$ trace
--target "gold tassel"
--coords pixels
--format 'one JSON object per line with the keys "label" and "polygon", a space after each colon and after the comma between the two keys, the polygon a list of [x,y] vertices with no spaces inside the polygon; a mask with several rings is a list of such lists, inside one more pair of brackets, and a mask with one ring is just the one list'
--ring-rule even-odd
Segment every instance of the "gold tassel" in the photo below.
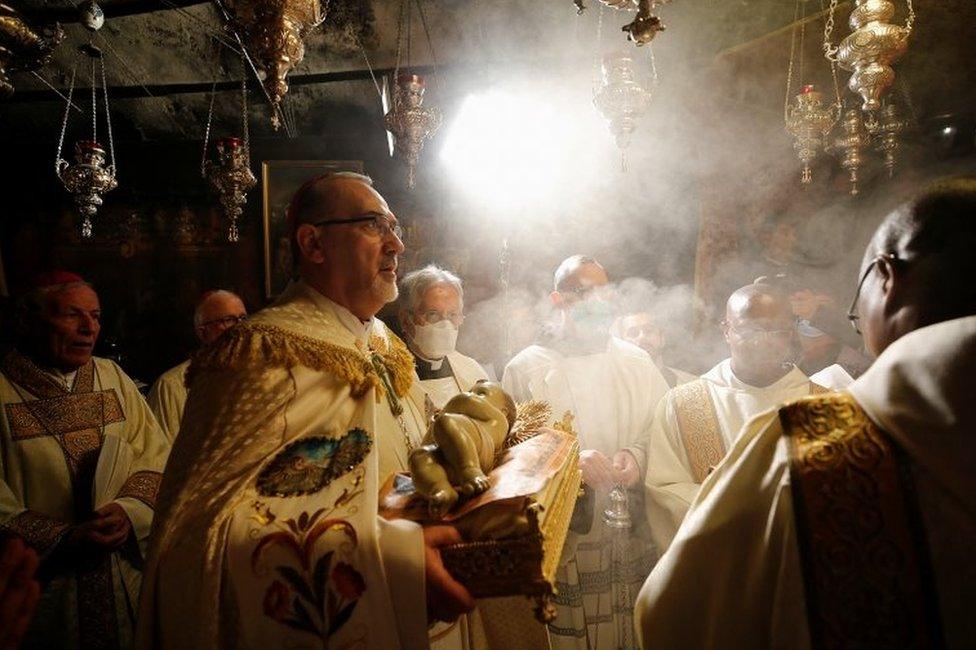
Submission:
{"label": "gold tassel", "polygon": [[[369,357],[358,351],[328,343],[274,326],[252,322],[241,324],[224,334],[215,345],[202,348],[193,357],[186,375],[186,385],[190,386],[199,372],[215,370],[236,370],[251,367],[284,367],[304,366],[313,370],[331,373],[349,383],[352,397],[359,400],[371,389],[382,386],[382,382]],[[371,337],[371,345],[390,374],[394,391],[399,398],[405,396],[412,384],[413,358],[403,342],[389,332],[387,341],[378,336]]]}

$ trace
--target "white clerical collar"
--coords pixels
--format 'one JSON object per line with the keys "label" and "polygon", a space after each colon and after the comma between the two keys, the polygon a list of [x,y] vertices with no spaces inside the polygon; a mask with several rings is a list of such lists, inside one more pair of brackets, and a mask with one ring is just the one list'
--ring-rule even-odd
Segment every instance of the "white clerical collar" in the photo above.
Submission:
{"label": "white clerical collar", "polygon": [[806,375],[794,365],[779,379],[766,387],[757,387],[747,383],[736,376],[732,368],[731,358],[724,360],[702,377],[730,389],[756,393],[769,391],[773,392],[810,382]]}
{"label": "white clerical collar", "polygon": [[429,359],[418,353],[414,352],[415,356],[420,360],[427,364],[432,371],[436,371],[440,370],[447,356],[435,360]]}
{"label": "white clerical collar", "polygon": [[77,369],[66,373],[60,371],[52,368],[41,368],[44,372],[55,380],[58,384],[63,386],[66,390],[70,391],[72,387],[77,374]]}

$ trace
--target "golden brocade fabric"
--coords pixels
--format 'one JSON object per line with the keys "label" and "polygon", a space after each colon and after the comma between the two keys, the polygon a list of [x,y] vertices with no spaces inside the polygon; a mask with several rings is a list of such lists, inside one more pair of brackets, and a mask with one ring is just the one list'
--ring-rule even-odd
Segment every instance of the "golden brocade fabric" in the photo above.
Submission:
{"label": "golden brocade fabric", "polygon": [[[239,370],[248,367],[270,366],[281,367],[305,366],[313,370],[331,373],[349,382],[352,396],[358,399],[374,388],[382,388],[382,377],[366,352],[337,345],[266,323],[246,322],[226,333],[218,345],[205,347],[194,356],[187,374],[187,385],[191,384],[194,377],[200,370]],[[403,397],[410,389],[413,373],[413,357],[403,342],[389,331],[386,339],[376,336],[370,339],[370,349],[375,352],[390,375],[393,388],[398,397]]]}
{"label": "golden brocade fabric", "polygon": [[924,533],[908,467],[891,439],[869,419],[861,407],[846,392],[806,398],[781,409],[779,415],[788,444],[791,482],[812,644],[816,648],[929,648],[942,646],[941,632]]}
{"label": "golden brocade fabric", "polygon": [[151,508],[154,508],[162,477],[161,472],[151,471],[138,471],[129,476],[118,493],[117,498],[134,498],[142,502]]}
{"label": "golden brocade fabric", "polygon": [[680,385],[673,389],[678,426],[696,484],[701,483],[712,468],[720,462],[726,451],[721,435],[721,429],[716,412],[704,380],[697,380]]}

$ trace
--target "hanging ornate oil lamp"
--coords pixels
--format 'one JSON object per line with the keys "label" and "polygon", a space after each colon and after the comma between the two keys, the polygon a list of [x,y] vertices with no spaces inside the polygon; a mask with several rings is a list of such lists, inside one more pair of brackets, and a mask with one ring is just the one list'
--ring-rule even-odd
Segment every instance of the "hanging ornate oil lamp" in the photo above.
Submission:
{"label": "hanging ornate oil lamp", "polygon": [[895,5],[888,0],[855,0],[855,6],[849,18],[852,33],[845,37],[837,47],[832,46],[829,39],[833,27],[834,15],[838,0],[832,0],[825,30],[824,50],[828,59],[835,61],[842,68],[852,72],[848,85],[849,89],[861,97],[863,111],[878,111],[881,107],[881,98],[894,82],[895,74],[891,64],[906,52],[908,38],[913,28],[915,16],[912,0],[907,0],[908,16],[904,27],[888,23],[895,14]]}
{"label": "hanging ornate oil lamp", "polygon": [[863,163],[861,152],[871,144],[871,139],[862,122],[859,111],[855,109],[849,109],[844,115],[840,123],[842,134],[838,136],[834,143],[836,150],[842,154],[841,165],[848,173],[851,186],[850,191],[851,196],[859,194],[859,171]]}
{"label": "hanging ornate oil lamp", "polygon": [[242,79],[241,102],[243,137],[232,136],[217,138],[214,143],[214,155],[208,159],[208,146],[214,107],[215,92],[212,92],[204,143],[201,173],[217,196],[228,223],[227,240],[233,243],[239,240],[238,221],[242,215],[248,192],[255,187],[257,180],[250,168],[246,70]]}
{"label": "hanging ornate oil lamp", "polygon": [[594,105],[607,122],[611,133],[622,156],[630,144],[631,136],[636,129],[638,121],[650,106],[652,93],[639,82],[635,71],[634,56],[629,51],[621,51],[603,57],[602,66],[602,80],[594,95]]}
{"label": "hanging ornate oil lamp", "polygon": [[397,75],[393,92],[391,109],[385,116],[385,127],[394,137],[394,154],[406,163],[408,178],[408,188],[413,189],[416,183],[416,171],[420,155],[426,141],[436,133],[442,122],[442,114],[438,108],[423,106],[426,83],[423,76],[409,73],[402,73]]}
{"label": "hanging ornate oil lamp", "polygon": [[[89,44],[79,47],[80,51],[90,59],[92,134],[90,139],[76,142],[74,148],[75,162],[71,163],[62,158],[63,145],[72,103],[77,67],[72,72],[66,106],[56,154],[55,170],[65,189],[73,195],[78,211],[83,218],[81,229],[83,238],[91,238],[93,233],[93,219],[103,202],[102,195],[117,187],[115,157],[103,55],[97,47]],[[96,66],[100,72],[108,141],[108,163],[106,166],[106,150],[98,141],[98,96],[96,84]]]}
{"label": "hanging ornate oil lamp", "polygon": [[838,117],[838,103],[827,107],[823,106],[822,93],[816,91],[814,85],[809,84],[802,87],[800,93],[795,96],[795,105],[787,105],[785,119],[786,129],[794,138],[794,148],[803,166],[800,180],[804,184],[809,184],[812,179],[811,164],[816,158],[823,145],[825,137],[836,124]]}
{"label": "hanging ornate oil lamp", "polygon": [[877,120],[868,126],[868,129],[876,139],[876,148],[883,156],[883,163],[888,173],[888,177],[892,179],[897,163],[897,152],[900,146],[898,136],[907,127],[907,122],[901,119],[896,105],[889,99],[883,107]]}
{"label": "hanging ornate oil lamp", "polygon": [[225,14],[233,28],[240,36],[258,68],[265,73],[263,84],[271,106],[271,122],[276,131],[282,124],[282,101],[288,91],[287,74],[303,60],[305,52],[305,37],[325,20],[328,0],[223,0],[217,5],[228,10]]}

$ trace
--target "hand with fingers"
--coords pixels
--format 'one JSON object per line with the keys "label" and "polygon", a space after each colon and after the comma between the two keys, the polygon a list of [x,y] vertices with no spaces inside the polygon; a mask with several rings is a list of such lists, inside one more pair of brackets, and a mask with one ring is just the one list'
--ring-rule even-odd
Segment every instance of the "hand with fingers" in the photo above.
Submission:
{"label": "hand with fingers", "polygon": [[18,648],[28,627],[40,597],[40,585],[34,576],[39,564],[37,553],[18,538],[10,538],[0,549],[0,649]]}
{"label": "hand with fingers", "polygon": [[583,480],[586,484],[596,489],[607,491],[613,488],[615,484],[614,465],[606,455],[597,450],[589,449],[580,452],[580,468]]}
{"label": "hand with fingers", "polygon": [[131,523],[123,508],[116,503],[110,503],[96,511],[92,518],[74,527],[69,539],[69,544],[92,545],[98,548],[111,551],[120,548],[128,538],[131,533]]}
{"label": "hand with fingers", "polygon": [[457,529],[448,525],[436,525],[423,528],[425,551],[425,567],[428,622],[439,621],[452,622],[462,615],[471,611],[476,603],[466,588],[452,577],[443,564],[439,549],[463,541]]}
{"label": "hand with fingers", "polygon": [[619,485],[628,488],[634,486],[638,481],[640,477],[640,470],[634,455],[628,450],[620,450],[613,456],[613,480],[615,485]]}

